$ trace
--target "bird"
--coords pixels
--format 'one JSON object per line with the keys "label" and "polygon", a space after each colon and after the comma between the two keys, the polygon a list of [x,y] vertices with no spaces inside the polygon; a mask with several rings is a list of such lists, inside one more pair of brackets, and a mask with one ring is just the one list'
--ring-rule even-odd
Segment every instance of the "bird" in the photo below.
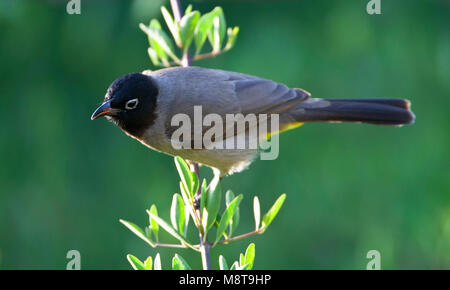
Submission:
{"label": "bird", "polygon": [[[313,98],[309,92],[299,88],[290,88],[284,84],[267,79],[236,72],[190,66],[166,68],[154,71],[146,71],[126,74],[114,80],[107,90],[104,100],[91,116],[92,120],[105,116],[127,134],[153,150],[174,156],[179,156],[186,160],[210,167],[219,178],[244,170],[256,159],[260,150],[253,148],[236,148],[210,149],[202,145],[200,148],[175,148],[172,136],[177,129],[173,122],[174,117],[181,114],[195,119],[195,107],[200,107],[203,115],[213,114],[224,119],[230,114],[254,115],[278,116],[278,131],[264,136],[258,135],[257,140],[266,138],[273,133],[279,133],[296,128],[306,122],[352,122],[398,126],[415,123],[415,116],[410,107],[410,101],[405,99],[387,98],[367,98],[341,99]],[[199,134],[191,134],[191,143],[195,143],[204,136],[207,128],[202,128]],[[237,136],[226,136],[224,130],[222,136],[215,136],[214,142],[224,142],[228,138],[233,138]],[[248,133],[248,125],[245,130],[235,130],[235,135]]]}

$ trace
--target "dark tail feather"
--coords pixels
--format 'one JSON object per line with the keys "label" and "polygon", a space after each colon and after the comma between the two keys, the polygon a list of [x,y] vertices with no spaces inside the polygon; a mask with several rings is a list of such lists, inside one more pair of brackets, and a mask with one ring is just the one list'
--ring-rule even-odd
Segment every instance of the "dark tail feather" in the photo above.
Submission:
{"label": "dark tail feather", "polygon": [[385,98],[373,99],[319,99],[311,98],[301,104],[298,108],[294,110],[293,114],[297,122],[325,121],[332,122],[361,122],[382,125],[401,125],[414,123],[415,117],[413,113],[410,109],[410,101],[402,99],[389,99]]}

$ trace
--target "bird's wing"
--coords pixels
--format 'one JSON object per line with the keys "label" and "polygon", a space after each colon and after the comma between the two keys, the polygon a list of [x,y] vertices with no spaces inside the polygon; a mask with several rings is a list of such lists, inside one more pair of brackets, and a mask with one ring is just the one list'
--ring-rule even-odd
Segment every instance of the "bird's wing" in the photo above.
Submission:
{"label": "bird's wing", "polygon": [[[253,114],[257,116],[260,114],[281,114],[296,106],[302,102],[309,98],[309,93],[300,89],[291,89],[284,85],[273,81],[248,75],[226,71],[196,68],[184,69],[183,74],[177,74],[176,82],[184,84],[183,86],[176,86],[172,81],[172,87],[177,87],[178,89],[170,92],[177,96],[172,102],[170,106],[171,110],[169,116],[173,116],[178,113],[183,113],[188,115],[193,122],[194,118],[194,106],[201,106],[202,114],[204,118],[207,114],[218,114],[225,123],[227,114],[236,114],[240,113],[244,115]],[[172,127],[168,118],[166,125],[166,135],[169,136],[177,129]],[[210,128],[203,127],[203,133]]]}

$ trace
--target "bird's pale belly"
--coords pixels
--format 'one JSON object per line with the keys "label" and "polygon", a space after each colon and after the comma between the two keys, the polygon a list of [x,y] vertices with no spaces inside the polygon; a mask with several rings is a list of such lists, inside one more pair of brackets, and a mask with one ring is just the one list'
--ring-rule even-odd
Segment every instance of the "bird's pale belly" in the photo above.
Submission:
{"label": "bird's pale belly", "polygon": [[174,156],[179,156],[185,159],[192,161],[217,169],[220,173],[221,176],[242,171],[251,163],[258,153],[258,149],[180,149],[175,149],[170,142],[161,142],[156,140],[168,140],[165,138],[154,138],[155,136],[148,135],[138,140],[144,145],[154,150]]}

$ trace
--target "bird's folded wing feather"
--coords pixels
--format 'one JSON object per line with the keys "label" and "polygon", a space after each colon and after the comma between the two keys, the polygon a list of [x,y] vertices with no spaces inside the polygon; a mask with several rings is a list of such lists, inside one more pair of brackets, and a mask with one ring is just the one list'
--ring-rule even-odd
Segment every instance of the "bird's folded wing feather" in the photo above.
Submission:
{"label": "bird's folded wing feather", "polygon": [[[177,79],[186,84],[179,92],[172,92],[180,95],[173,100],[171,116],[182,113],[189,115],[193,123],[194,106],[201,105],[203,118],[208,114],[219,114],[225,123],[226,118],[226,114],[235,114],[242,113],[244,117],[248,114],[254,114],[257,116],[260,114],[281,114],[297,106],[302,102],[309,98],[309,93],[299,89],[291,89],[284,85],[273,81],[243,74],[218,70],[214,70],[198,68],[190,68],[189,72],[183,74],[184,80]],[[170,120],[167,120],[166,127],[166,133],[169,137],[173,131],[178,128],[170,126]],[[203,127],[203,133],[210,128]],[[195,77],[195,83],[191,80]]]}

